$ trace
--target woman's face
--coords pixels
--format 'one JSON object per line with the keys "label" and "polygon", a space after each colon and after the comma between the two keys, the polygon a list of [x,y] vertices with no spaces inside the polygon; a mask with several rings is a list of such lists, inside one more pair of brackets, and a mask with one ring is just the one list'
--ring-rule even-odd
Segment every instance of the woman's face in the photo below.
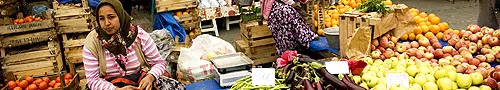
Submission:
{"label": "woman's face", "polygon": [[100,8],[99,9],[98,15],[99,23],[102,29],[108,34],[113,34],[119,30],[120,29],[120,25],[119,18],[117,14],[113,8],[113,7],[109,5],[105,5]]}

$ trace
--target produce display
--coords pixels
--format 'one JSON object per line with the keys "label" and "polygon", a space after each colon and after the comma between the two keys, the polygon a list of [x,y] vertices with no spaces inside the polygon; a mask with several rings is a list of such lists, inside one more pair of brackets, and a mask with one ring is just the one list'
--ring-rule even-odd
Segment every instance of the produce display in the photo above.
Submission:
{"label": "produce display", "polygon": [[432,13],[428,15],[426,12],[420,12],[418,9],[412,8],[408,11],[413,15],[413,18],[418,25],[415,29],[411,31],[404,35],[400,37],[402,41],[411,40],[417,40],[421,38],[421,37],[425,37],[430,38],[431,36],[435,36],[439,39],[445,38],[444,37],[444,35],[449,33],[450,32],[459,32],[459,30],[457,30],[449,29],[449,24],[446,22],[441,22],[439,17]]}
{"label": "produce display", "polygon": [[59,76],[58,76],[52,80],[48,77],[35,78],[28,76],[24,78],[21,80],[12,81],[8,81],[7,86],[8,90],[44,90],[63,87],[61,83],[65,83],[65,85],[67,85],[72,81],[73,77],[73,75],[68,73],[63,76],[64,80],[61,80]]}
{"label": "produce display", "polygon": [[28,16],[23,19],[15,19],[13,20],[13,24],[20,24],[33,22],[37,21],[41,21],[43,19],[41,17],[29,16]]}
{"label": "produce display", "polygon": [[261,89],[270,90],[275,90],[288,89],[288,87],[284,84],[282,84],[284,80],[285,79],[278,79],[275,81],[276,85],[274,86],[255,86],[251,84],[251,76],[247,76],[247,77],[241,79],[236,82],[230,89],[231,90],[257,90]]}

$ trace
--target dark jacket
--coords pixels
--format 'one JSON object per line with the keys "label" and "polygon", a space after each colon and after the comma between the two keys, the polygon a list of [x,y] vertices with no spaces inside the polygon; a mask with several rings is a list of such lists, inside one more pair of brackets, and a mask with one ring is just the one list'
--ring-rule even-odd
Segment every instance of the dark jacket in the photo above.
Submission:
{"label": "dark jacket", "polygon": [[494,0],[479,0],[479,13],[478,20],[477,24],[482,27],[485,26],[492,27],[490,28],[498,29],[498,21],[496,16],[495,15],[495,5],[496,1]]}

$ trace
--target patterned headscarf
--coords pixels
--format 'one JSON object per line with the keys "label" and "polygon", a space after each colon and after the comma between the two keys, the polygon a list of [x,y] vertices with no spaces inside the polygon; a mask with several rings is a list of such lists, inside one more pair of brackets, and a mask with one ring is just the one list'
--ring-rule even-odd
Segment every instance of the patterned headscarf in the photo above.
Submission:
{"label": "patterned headscarf", "polygon": [[[99,27],[97,30],[98,36],[98,40],[101,40],[103,45],[102,46],[104,47],[113,54],[115,55],[115,60],[120,66],[123,70],[126,70],[124,65],[127,61],[126,55],[127,47],[132,46],[137,36],[137,31],[134,26],[129,23],[131,23],[131,19],[127,12],[123,8],[121,3],[117,0],[102,0],[97,7],[96,14],[97,17],[99,11],[98,10],[103,6],[107,5],[111,5],[114,9],[117,14],[118,18],[119,18],[120,26],[119,30],[115,33],[110,35],[108,34],[103,30],[102,29],[100,23],[99,25],[98,23]],[[98,21],[99,23],[99,19],[95,19]]]}

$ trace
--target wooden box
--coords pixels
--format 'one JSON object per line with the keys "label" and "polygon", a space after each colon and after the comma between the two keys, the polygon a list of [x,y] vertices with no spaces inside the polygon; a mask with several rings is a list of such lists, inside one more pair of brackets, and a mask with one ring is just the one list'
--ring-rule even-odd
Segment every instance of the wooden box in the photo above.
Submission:
{"label": "wooden box", "polygon": [[[18,3],[10,6],[5,4],[3,6],[1,3],[3,3],[3,0],[0,0],[0,12],[0,17],[6,17],[11,16],[19,12],[19,5]],[[11,4],[9,3],[15,3],[13,2],[7,2],[7,3]],[[4,6],[5,5],[7,6]]]}
{"label": "wooden box", "polygon": [[270,30],[268,29],[267,24],[265,21],[263,22],[254,22],[244,23],[240,23],[240,30],[242,35],[241,39],[247,43],[249,47],[254,47],[259,46],[270,45],[275,43],[274,39],[272,38],[272,34]]}
{"label": "wooden box", "polygon": [[38,32],[22,34],[14,35],[6,35],[0,36],[3,38],[0,38],[0,47],[4,47],[2,48],[9,47],[13,47],[30,44],[34,43],[48,41],[57,38],[55,32],[53,31],[38,31]]}
{"label": "wooden box", "polygon": [[47,19],[45,20],[32,22],[30,23],[19,24],[13,25],[0,26],[0,35],[4,36],[4,35],[8,34],[19,33],[32,31],[41,30],[46,30],[54,27],[54,24],[52,19]]}
{"label": "wooden box", "polygon": [[267,63],[272,62],[276,60],[276,56],[277,52],[276,48],[274,44],[261,46],[253,47],[249,47],[247,42],[246,44],[243,40],[242,40],[237,40],[236,43],[235,48],[236,46],[236,51],[245,53],[245,55],[246,55],[254,61],[254,65],[258,65]]}
{"label": "wooden box", "polygon": [[90,32],[92,27],[91,26],[90,19],[85,17],[81,17],[83,18],[71,19],[61,20],[57,20],[55,21],[56,27],[58,34],[71,33],[89,32]]}
{"label": "wooden box", "polygon": [[190,8],[194,8],[198,6],[197,0],[155,0],[156,6],[155,4],[156,8],[156,9],[158,13],[161,12],[165,12],[175,10]]}
{"label": "wooden box", "polygon": [[[47,42],[48,46],[48,49],[44,49],[31,51],[22,52],[15,54],[8,54],[2,57],[3,64],[2,69],[3,69],[5,74],[8,75],[12,75],[24,77],[27,76],[42,76],[48,74],[55,74],[62,69],[62,57],[59,49],[57,49],[59,46],[57,42],[56,42],[50,41],[52,42]],[[8,50],[5,49],[7,48],[2,48],[2,53],[3,53]],[[39,47],[32,47],[35,48],[41,48]]]}

